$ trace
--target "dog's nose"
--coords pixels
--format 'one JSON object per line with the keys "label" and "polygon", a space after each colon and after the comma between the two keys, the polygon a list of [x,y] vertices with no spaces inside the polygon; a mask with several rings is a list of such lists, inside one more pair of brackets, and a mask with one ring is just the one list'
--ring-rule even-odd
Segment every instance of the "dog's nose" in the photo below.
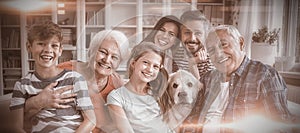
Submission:
{"label": "dog's nose", "polygon": [[185,92],[179,92],[178,95],[178,97],[183,98],[181,97],[186,97],[187,95],[187,93]]}

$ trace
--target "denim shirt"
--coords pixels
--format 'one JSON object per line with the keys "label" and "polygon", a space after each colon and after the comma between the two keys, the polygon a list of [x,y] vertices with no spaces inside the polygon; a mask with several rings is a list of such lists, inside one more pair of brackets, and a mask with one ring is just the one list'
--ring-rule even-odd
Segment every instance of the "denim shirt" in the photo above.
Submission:
{"label": "denim shirt", "polygon": [[[229,99],[228,104],[222,116],[222,122],[225,123],[235,122],[240,120],[245,117],[254,114],[259,114],[276,119],[282,121],[290,121],[292,116],[287,107],[287,101],[286,94],[287,88],[285,83],[282,77],[278,73],[275,69],[270,66],[262,64],[261,62],[251,60],[246,56],[238,69],[232,74],[229,83]],[[180,132],[201,132],[202,124],[205,120],[206,115],[208,110],[218,94],[220,90],[219,84],[222,80],[221,73],[216,69],[207,73],[200,79],[204,86],[204,91],[200,91],[197,98],[196,104],[193,109],[189,116],[185,121],[182,127]],[[192,127],[186,125],[190,125],[195,125]],[[196,123],[199,126],[195,126]],[[223,131],[226,132],[229,130]]]}

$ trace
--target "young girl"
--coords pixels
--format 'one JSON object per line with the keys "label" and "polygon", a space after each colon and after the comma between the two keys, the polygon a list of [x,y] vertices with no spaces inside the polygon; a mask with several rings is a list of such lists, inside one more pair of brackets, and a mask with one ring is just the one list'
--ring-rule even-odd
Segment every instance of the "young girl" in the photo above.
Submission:
{"label": "young girl", "polygon": [[112,91],[108,96],[107,103],[111,113],[113,119],[119,131],[128,133],[139,132],[147,133],[160,132],[169,132],[169,128],[162,121],[162,117],[159,106],[156,99],[160,96],[160,92],[165,90],[167,85],[167,74],[162,65],[164,61],[164,56],[160,49],[152,43],[148,42],[144,42],[136,46],[135,46],[128,61],[129,81],[123,86],[117,89]]}

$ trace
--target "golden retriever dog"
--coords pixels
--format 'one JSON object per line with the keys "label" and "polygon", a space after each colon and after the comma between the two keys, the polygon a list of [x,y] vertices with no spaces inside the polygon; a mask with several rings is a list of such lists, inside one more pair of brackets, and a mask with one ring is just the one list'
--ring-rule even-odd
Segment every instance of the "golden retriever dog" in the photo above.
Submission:
{"label": "golden retriever dog", "polygon": [[189,114],[192,109],[197,97],[197,95],[199,91],[203,87],[202,83],[193,76],[194,75],[189,72],[184,70],[178,70],[178,71],[169,75],[168,86],[166,90],[164,92],[159,100],[159,102],[163,116],[164,121],[168,124],[170,128],[174,129],[182,123],[183,121]]}

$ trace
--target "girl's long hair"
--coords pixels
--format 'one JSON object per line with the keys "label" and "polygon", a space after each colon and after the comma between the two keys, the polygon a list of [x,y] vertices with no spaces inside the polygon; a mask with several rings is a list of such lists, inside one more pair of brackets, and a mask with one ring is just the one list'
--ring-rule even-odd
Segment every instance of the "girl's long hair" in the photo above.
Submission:
{"label": "girl's long hair", "polygon": [[[127,63],[127,67],[128,77],[130,78],[133,72],[132,63],[133,61],[137,61],[138,59],[144,55],[149,52],[153,52],[161,56],[162,57],[162,61],[161,64],[164,64],[164,52],[161,51],[160,48],[153,43],[151,42],[142,42],[134,47],[131,52],[131,54],[129,58]],[[166,70],[165,70],[163,66],[162,65],[158,74],[157,78],[147,84],[146,88],[147,92],[151,92],[151,94],[154,98],[158,99],[166,89],[167,85],[168,78],[168,74]]]}

